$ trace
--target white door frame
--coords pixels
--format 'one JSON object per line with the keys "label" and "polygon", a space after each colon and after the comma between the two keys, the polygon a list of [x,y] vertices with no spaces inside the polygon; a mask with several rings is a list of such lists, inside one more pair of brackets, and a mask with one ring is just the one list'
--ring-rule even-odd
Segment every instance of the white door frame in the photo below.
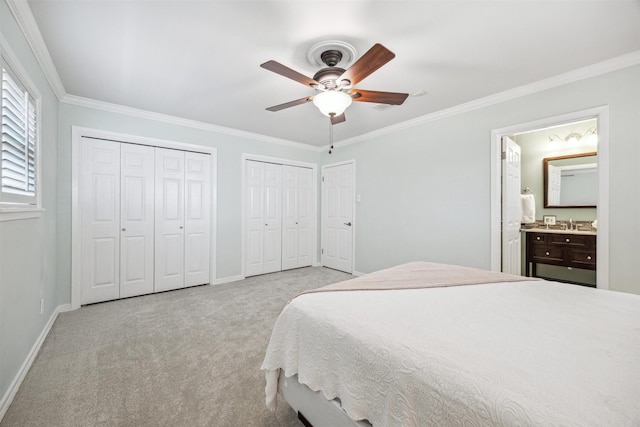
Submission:
{"label": "white door frame", "polygon": [[[311,222],[317,224],[317,202],[318,196],[317,171],[318,167],[317,164],[280,158],[258,155],[243,152],[241,160],[241,229],[241,276],[233,279],[241,280],[245,278],[246,244],[246,228],[247,224],[246,205],[246,167],[247,161],[256,161],[291,166],[303,167],[312,169],[312,195],[313,205],[311,209],[313,217]],[[317,244],[318,230],[315,226],[311,244],[312,250],[311,256],[313,261],[313,266],[319,265],[317,259]]]}
{"label": "white door frame", "polygon": [[[352,185],[353,187],[352,226],[352,257],[351,274],[356,275],[355,265],[356,255],[356,229],[357,225],[356,216],[356,201],[357,197],[356,184],[357,183],[356,176],[356,160],[354,159],[349,160],[323,165],[321,168],[321,176],[324,176],[324,172],[326,168],[352,164],[353,168],[353,181]],[[323,221],[321,224],[321,243],[324,243],[326,233],[325,224]],[[321,206],[322,212],[324,212],[325,206]],[[322,256],[320,259],[320,264],[322,267]],[[324,215],[321,214],[321,222]],[[322,190],[320,194],[322,197]]]}
{"label": "white door frame", "polygon": [[491,255],[491,270],[500,271],[501,267],[501,142],[501,136],[517,133],[521,133],[588,119],[596,119],[598,131],[598,192],[597,215],[598,222],[597,243],[597,288],[609,289],[609,162],[609,105],[597,107],[510,126],[491,131],[491,235],[490,239]]}
{"label": "white door frame", "polygon": [[185,143],[126,134],[91,128],[72,126],[71,179],[72,190],[71,213],[71,309],[78,309],[81,305],[81,221],[82,215],[79,195],[80,181],[80,159],[82,138],[86,137],[109,140],[124,143],[128,143],[211,154],[211,207],[210,250],[210,266],[209,283],[214,284],[216,280],[216,252],[217,196],[217,148]]}

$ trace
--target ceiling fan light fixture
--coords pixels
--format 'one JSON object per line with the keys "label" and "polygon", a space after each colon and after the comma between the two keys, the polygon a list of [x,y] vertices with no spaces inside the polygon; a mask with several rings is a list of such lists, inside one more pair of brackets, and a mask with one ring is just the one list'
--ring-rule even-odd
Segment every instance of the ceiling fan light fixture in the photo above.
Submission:
{"label": "ceiling fan light fixture", "polygon": [[333,116],[331,115],[340,116],[352,102],[352,98],[346,93],[339,91],[331,90],[329,91],[322,92],[314,96],[313,102],[320,111],[320,112],[326,116]]}

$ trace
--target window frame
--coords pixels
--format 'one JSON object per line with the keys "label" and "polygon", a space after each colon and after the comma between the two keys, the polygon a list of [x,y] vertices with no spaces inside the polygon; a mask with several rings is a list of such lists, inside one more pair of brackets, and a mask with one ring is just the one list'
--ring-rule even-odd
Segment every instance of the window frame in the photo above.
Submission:
{"label": "window frame", "polygon": [[[3,39],[0,37],[0,68],[6,69],[11,77],[28,95],[33,101],[35,109],[35,188],[33,196],[12,194],[7,192],[3,192],[0,186],[0,221],[34,218],[40,217],[44,211],[42,207],[42,186],[41,163],[41,138],[42,106],[41,95],[27,73]],[[2,96],[0,96],[0,110],[2,107]],[[2,82],[0,78],[0,90],[2,90]]]}

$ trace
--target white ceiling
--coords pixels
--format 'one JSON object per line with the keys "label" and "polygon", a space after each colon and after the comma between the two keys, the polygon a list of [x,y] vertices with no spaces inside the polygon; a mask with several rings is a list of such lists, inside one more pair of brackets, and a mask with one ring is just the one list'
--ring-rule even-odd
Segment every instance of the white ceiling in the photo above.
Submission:
{"label": "white ceiling", "polygon": [[64,87],[68,94],[317,146],[328,144],[329,122],[311,103],[276,112],[265,111],[267,107],[311,95],[313,90],[258,66],[270,58],[311,77],[319,68],[306,61],[307,49],[321,40],[340,40],[352,44],[360,57],[377,41],[395,53],[397,57],[360,83],[360,89],[413,93],[425,90],[426,96],[411,96],[404,105],[384,108],[372,103],[353,103],[346,112],[347,121],[334,126],[335,140],[339,141],[606,60],[640,50],[640,0],[563,1],[469,1],[332,1],[268,0],[257,1],[221,0],[200,1],[28,0],[30,6]]}

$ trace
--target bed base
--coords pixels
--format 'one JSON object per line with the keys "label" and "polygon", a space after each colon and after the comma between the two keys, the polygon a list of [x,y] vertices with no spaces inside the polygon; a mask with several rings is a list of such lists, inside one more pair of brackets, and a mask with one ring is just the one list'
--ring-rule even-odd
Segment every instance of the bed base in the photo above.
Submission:
{"label": "bed base", "polygon": [[278,390],[281,395],[287,402],[297,413],[300,420],[306,427],[373,427],[367,420],[356,421],[350,418],[342,408],[338,399],[328,401],[320,391],[314,391],[298,381],[297,375],[290,377],[286,377],[282,371],[278,381]]}

